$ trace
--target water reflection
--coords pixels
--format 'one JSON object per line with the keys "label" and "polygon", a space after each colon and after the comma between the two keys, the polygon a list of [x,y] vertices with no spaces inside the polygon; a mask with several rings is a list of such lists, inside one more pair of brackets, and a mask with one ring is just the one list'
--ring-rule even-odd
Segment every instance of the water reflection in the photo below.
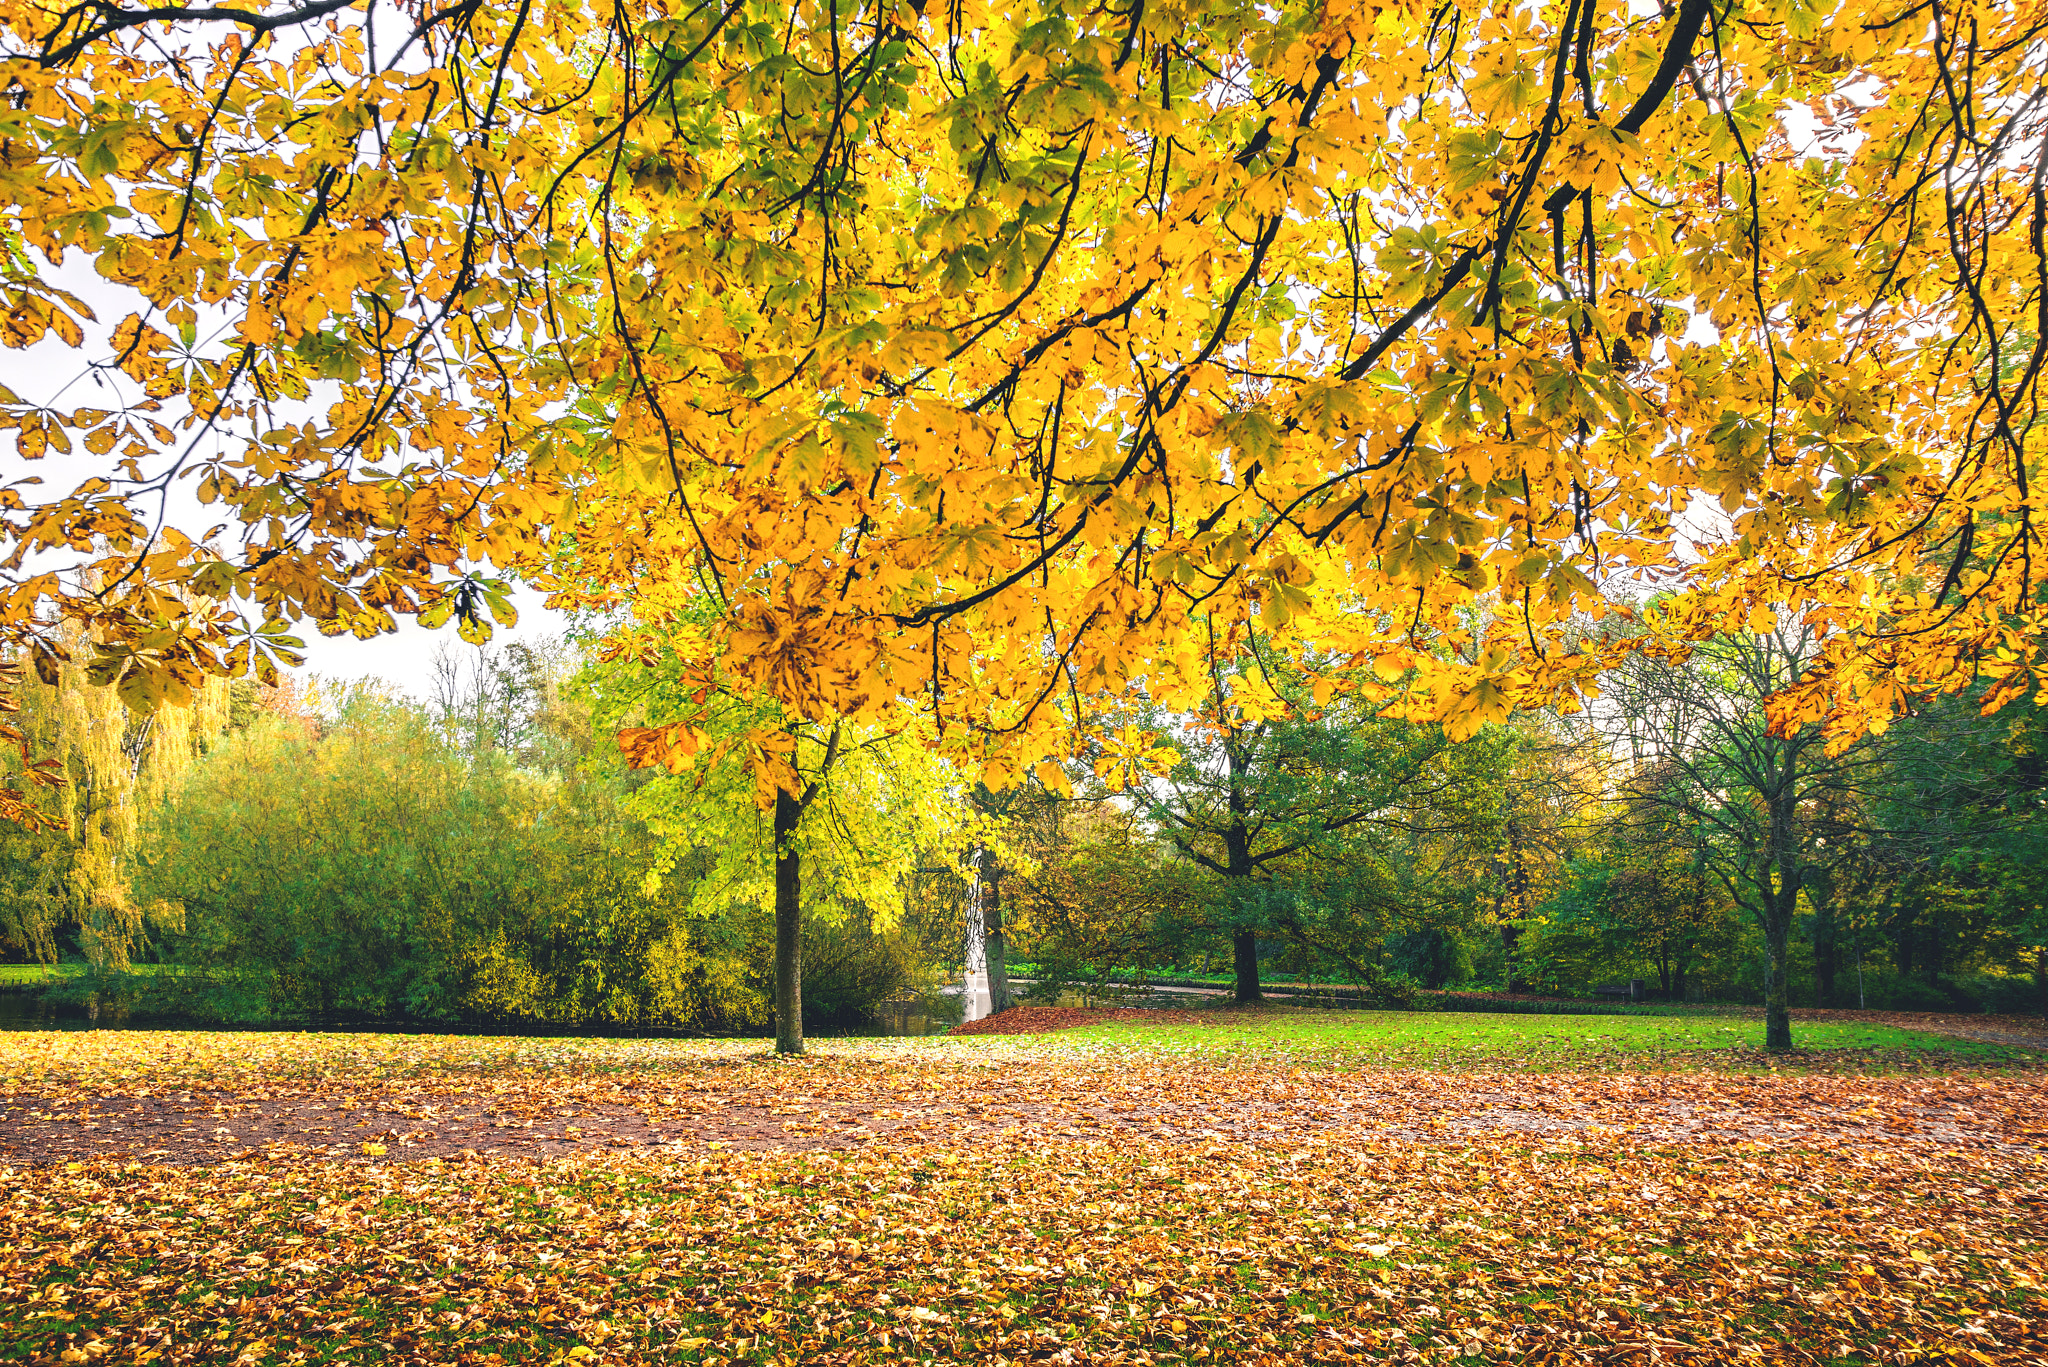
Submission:
{"label": "water reflection", "polygon": [[115,1008],[100,1009],[94,1004],[54,1000],[48,995],[31,992],[0,992],[0,1030],[82,1030],[106,1027],[120,1028],[129,1024],[125,1012]]}
{"label": "water reflection", "polygon": [[[0,991],[0,1031],[123,1029],[308,1029],[307,1022],[256,1022],[234,1025],[131,1013],[110,1005],[94,1012],[86,1002],[56,999],[44,993]],[[966,983],[947,984],[938,990],[882,1003],[870,1023],[842,1031],[819,1031],[851,1037],[919,1037],[943,1034],[964,1022],[989,1015],[989,995],[984,977],[979,994],[969,995]],[[469,1034],[580,1034],[593,1032],[572,1027],[537,1027],[525,1032],[516,1026],[415,1022],[350,1022],[330,1022],[312,1028],[389,1030],[393,1028]],[[1066,995],[1059,998],[1060,1005],[1102,1005],[1105,999],[1099,994]],[[596,1030],[605,1035],[676,1035],[684,1032],[628,1029]]]}
{"label": "water reflection", "polygon": [[874,1028],[853,1032],[859,1035],[894,1037],[912,1037],[944,1034],[967,1019],[967,1001],[960,989],[954,988],[882,1003],[877,1010]]}

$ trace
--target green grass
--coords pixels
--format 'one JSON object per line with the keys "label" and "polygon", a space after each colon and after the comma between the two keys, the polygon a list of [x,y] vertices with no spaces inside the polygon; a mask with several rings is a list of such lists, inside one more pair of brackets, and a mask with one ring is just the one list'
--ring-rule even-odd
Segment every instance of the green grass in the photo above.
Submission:
{"label": "green grass", "polygon": [[[1720,1059],[1741,1063],[1759,1062],[1764,1040],[1764,1022],[1721,1015],[1543,1016],[1442,1012],[1323,1011],[1271,1007],[1257,1012],[1217,1011],[1209,1023],[1114,1021],[1061,1032],[1057,1037],[1078,1044],[1215,1055],[1287,1055],[1372,1066],[1491,1064],[1571,1066],[1614,1064],[1654,1067],[1660,1060],[1691,1065]],[[1794,1023],[1795,1061],[1844,1050],[1896,1062],[1937,1054],[1987,1065],[2043,1061],[2041,1053],[1882,1025],[1847,1022]]]}
{"label": "green grass", "polygon": [[0,964],[0,988],[22,986],[37,986],[81,976],[85,970],[84,965],[72,964],[47,965],[39,964]]}
{"label": "green grass", "polygon": [[[0,988],[42,986],[79,980],[90,975],[89,965],[73,962],[50,964],[0,964]],[[130,975],[143,976],[173,975],[192,972],[188,967],[176,965],[140,963],[131,965],[125,972]],[[121,976],[117,970],[109,976]]]}

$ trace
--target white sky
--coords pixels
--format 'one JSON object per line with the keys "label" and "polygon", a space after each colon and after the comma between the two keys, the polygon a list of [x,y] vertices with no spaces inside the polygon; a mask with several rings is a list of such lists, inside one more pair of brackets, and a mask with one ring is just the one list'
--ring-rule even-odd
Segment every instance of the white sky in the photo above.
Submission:
{"label": "white sky", "polygon": [[[423,629],[412,618],[401,618],[398,632],[365,641],[349,636],[323,638],[307,625],[296,631],[305,641],[306,672],[337,680],[379,679],[419,698],[427,697],[433,656],[445,643],[465,652],[471,648],[458,637],[453,623],[440,630]],[[564,636],[569,626],[566,618],[543,607],[540,593],[520,585],[512,597],[520,619],[515,629],[497,628],[490,644],[494,648],[516,640]]]}

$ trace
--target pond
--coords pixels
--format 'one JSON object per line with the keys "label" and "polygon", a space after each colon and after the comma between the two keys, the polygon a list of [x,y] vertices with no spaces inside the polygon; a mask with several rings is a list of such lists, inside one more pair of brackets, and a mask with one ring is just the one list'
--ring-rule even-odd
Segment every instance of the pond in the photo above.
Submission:
{"label": "pond", "polygon": [[[94,1015],[83,1003],[53,1001],[49,996],[31,991],[0,991],[0,1031],[123,1029],[140,1030],[313,1029],[447,1033],[553,1036],[582,1034],[671,1036],[685,1033],[671,1030],[579,1030],[572,1027],[496,1027],[434,1022],[336,1022],[323,1027],[296,1021],[231,1025],[173,1017],[134,1015],[110,1007]],[[818,1037],[914,1037],[944,1034],[962,1021],[965,1003],[957,990],[883,1003],[874,1022],[854,1026],[808,1032]]]}
{"label": "pond", "polygon": [[934,994],[882,1003],[873,1024],[832,1033],[845,1037],[912,1037],[944,1034],[962,1022],[967,1004],[959,991],[942,991]]}
{"label": "pond", "polygon": [[38,994],[22,992],[0,992],[0,1030],[38,1030],[80,1028],[91,1028],[94,1024],[79,1007],[62,1012],[57,1005]]}
{"label": "pond", "polygon": [[[112,1029],[323,1029],[349,1031],[557,1036],[582,1035],[675,1037],[688,1033],[676,1030],[558,1026],[501,1026],[421,1021],[342,1021],[319,1026],[300,1021],[228,1025],[177,1017],[132,1015],[111,1006],[94,1014],[84,1003],[57,1000],[32,990],[0,990],[0,1031]],[[979,984],[952,981],[932,992],[882,1003],[872,1022],[806,1031],[818,1038],[922,1037],[944,1034],[963,1022],[987,1014],[987,988]],[[1167,988],[1082,990],[1062,993],[1052,1004],[1061,1006],[1190,1007],[1208,1004],[1221,995],[1217,990]],[[1029,988],[1033,980],[1015,979],[1013,989]]]}

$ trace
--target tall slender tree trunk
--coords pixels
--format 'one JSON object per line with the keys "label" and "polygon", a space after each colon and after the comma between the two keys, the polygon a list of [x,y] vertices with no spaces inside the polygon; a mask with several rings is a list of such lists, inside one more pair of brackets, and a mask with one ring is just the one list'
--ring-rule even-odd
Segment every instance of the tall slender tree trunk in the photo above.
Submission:
{"label": "tall slender tree trunk", "polygon": [[1793,1048],[1789,1016],[1789,943],[1804,871],[1796,852],[1797,791],[1792,760],[1786,760],[1785,780],[1768,794],[1769,829],[1767,846],[1760,864],[1763,917],[1769,972],[1766,994],[1766,1049],[1774,1052]]}
{"label": "tall slender tree trunk", "polygon": [[1894,898],[1891,931],[1894,967],[1901,978],[1912,976],[1916,966],[1915,954],[1918,944],[1917,907],[1908,898]]}
{"label": "tall slender tree trunk", "polygon": [[[1237,928],[1233,934],[1233,951],[1235,982],[1234,999],[1238,1004],[1251,1004],[1262,998],[1257,951],[1257,933],[1255,928]],[[1248,831],[1240,819],[1225,834],[1230,884],[1240,894],[1249,889],[1253,868],[1250,857]]]}
{"label": "tall slender tree trunk", "polygon": [[992,1014],[1000,1012],[1014,1004],[1007,974],[1007,949],[1000,888],[1000,865],[991,860],[986,874],[984,888],[984,923],[987,970],[990,988],[990,1009]]}
{"label": "tall slender tree trunk", "polygon": [[785,792],[778,792],[773,817],[775,848],[775,983],[776,1051],[781,1054],[802,1054],[804,1050],[801,990],[801,858],[794,839],[804,811],[800,800]]}
{"label": "tall slender tree trunk", "polygon": [[[1249,888],[1255,869],[1251,856],[1250,833],[1247,820],[1250,805],[1239,779],[1250,765],[1234,746],[1227,746],[1231,780],[1228,798],[1232,819],[1224,834],[1227,869],[1231,887],[1241,893]],[[1236,1004],[1249,1004],[1261,1000],[1256,929],[1239,927],[1233,935],[1233,948]]]}

